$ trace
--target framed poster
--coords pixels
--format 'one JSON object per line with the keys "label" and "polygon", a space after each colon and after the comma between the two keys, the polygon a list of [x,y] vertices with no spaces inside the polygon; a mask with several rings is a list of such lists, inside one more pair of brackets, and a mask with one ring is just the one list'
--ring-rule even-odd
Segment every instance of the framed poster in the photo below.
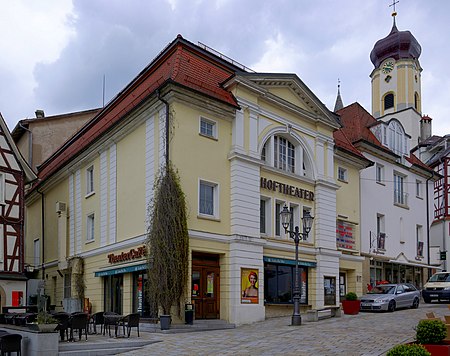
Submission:
{"label": "framed poster", "polygon": [[241,268],[241,293],[242,291],[241,303],[246,304],[258,304],[259,300],[258,281],[258,269],[251,269]]}

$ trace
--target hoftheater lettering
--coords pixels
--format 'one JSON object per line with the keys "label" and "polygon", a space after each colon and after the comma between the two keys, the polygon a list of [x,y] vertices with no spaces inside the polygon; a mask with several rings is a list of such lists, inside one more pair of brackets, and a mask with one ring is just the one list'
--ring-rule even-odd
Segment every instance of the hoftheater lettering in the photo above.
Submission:
{"label": "hoftheater lettering", "polygon": [[123,252],[117,255],[113,254],[112,253],[107,256],[110,264],[121,262],[128,261],[141,258],[147,255],[147,247],[143,246],[136,249],[131,249],[131,250],[127,252]]}
{"label": "hoftheater lettering", "polygon": [[272,191],[291,196],[296,197],[307,200],[314,201],[314,192],[310,191],[290,185],[286,184],[277,181],[266,179],[268,178],[261,177],[260,182],[261,182],[260,186],[264,189],[272,190]]}

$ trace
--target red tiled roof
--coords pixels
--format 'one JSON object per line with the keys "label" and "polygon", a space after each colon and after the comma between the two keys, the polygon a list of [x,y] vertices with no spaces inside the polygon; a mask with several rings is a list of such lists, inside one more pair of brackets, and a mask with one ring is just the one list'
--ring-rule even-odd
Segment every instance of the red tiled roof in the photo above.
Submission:
{"label": "red tiled roof", "polygon": [[366,159],[362,153],[356,148],[355,147],[348,138],[342,129],[337,129],[339,130],[334,131],[333,135],[335,143],[337,147],[347,151],[361,158]]}
{"label": "red tiled roof", "polygon": [[411,152],[409,157],[404,156],[406,157],[405,158],[410,164],[418,166],[428,171],[433,171],[429,166],[424,163],[412,153]]}
{"label": "red tiled roof", "polygon": [[353,144],[359,141],[365,141],[377,146],[381,149],[386,150],[386,149],[370,130],[369,127],[377,123],[376,119],[367,112],[360,104],[356,102],[343,108],[336,113],[341,116],[340,117],[343,127],[342,129],[346,135]]}
{"label": "red tiled roof", "polygon": [[179,84],[236,107],[239,106],[233,95],[222,87],[221,83],[236,73],[233,65],[224,63],[213,55],[205,52],[200,48],[185,40],[180,35],[171,43],[121,92],[95,117],[58,151],[40,166],[38,173],[40,180],[47,178],[98,138],[164,84],[170,82]]}

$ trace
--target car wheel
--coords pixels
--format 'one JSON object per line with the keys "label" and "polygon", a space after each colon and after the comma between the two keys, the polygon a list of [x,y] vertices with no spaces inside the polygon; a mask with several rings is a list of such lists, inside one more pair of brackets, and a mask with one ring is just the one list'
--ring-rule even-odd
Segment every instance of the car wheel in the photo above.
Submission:
{"label": "car wheel", "polygon": [[388,307],[388,311],[390,312],[394,312],[396,308],[396,302],[393,300],[392,299],[389,303]]}
{"label": "car wheel", "polygon": [[412,307],[413,309],[417,309],[419,306],[419,299],[417,298],[415,298],[413,302]]}
{"label": "car wheel", "polygon": [[424,298],[426,297],[423,298],[425,303],[431,303],[431,299],[429,298]]}

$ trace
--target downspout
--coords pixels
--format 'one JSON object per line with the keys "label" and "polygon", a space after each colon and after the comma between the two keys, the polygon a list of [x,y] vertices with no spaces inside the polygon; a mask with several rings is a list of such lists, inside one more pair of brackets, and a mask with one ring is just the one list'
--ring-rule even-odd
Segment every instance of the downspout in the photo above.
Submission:
{"label": "downspout", "polygon": [[45,282],[45,233],[44,222],[45,224],[45,216],[44,214],[45,210],[44,197],[44,193],[39,191],[39,189],[35,190],[41,195],[41,223],[42,249],[42,278]]}
{"label": "downspout", "polygon": [[[429,203],[429,190],[428,186],[429,182],[434,176],[434,174],[432,174],[426,181],[426,211],[427,231],[427,265],[430,266],[430,232]],[[427,281],[431,276],[431,271],[429,267],[427,268],[428,272],[428,276]]]}
{"label": "downspout", "polygon": [[161,97],[161,94],[159,90],[157,90],[158,99],[164,103],[166,107],[165,118],[165,145],[165,156],[166,170],[168,169],[169,165],[169,104],[166,100]]}
{"label": "downspout", "polygon": [[27,131],[29,133],[28,152],[28,163],[30,167],[34,170],[32,164],[32,148],[33,140],[32,131],[22,125],[19,120],[18,126],[23,129]]}

